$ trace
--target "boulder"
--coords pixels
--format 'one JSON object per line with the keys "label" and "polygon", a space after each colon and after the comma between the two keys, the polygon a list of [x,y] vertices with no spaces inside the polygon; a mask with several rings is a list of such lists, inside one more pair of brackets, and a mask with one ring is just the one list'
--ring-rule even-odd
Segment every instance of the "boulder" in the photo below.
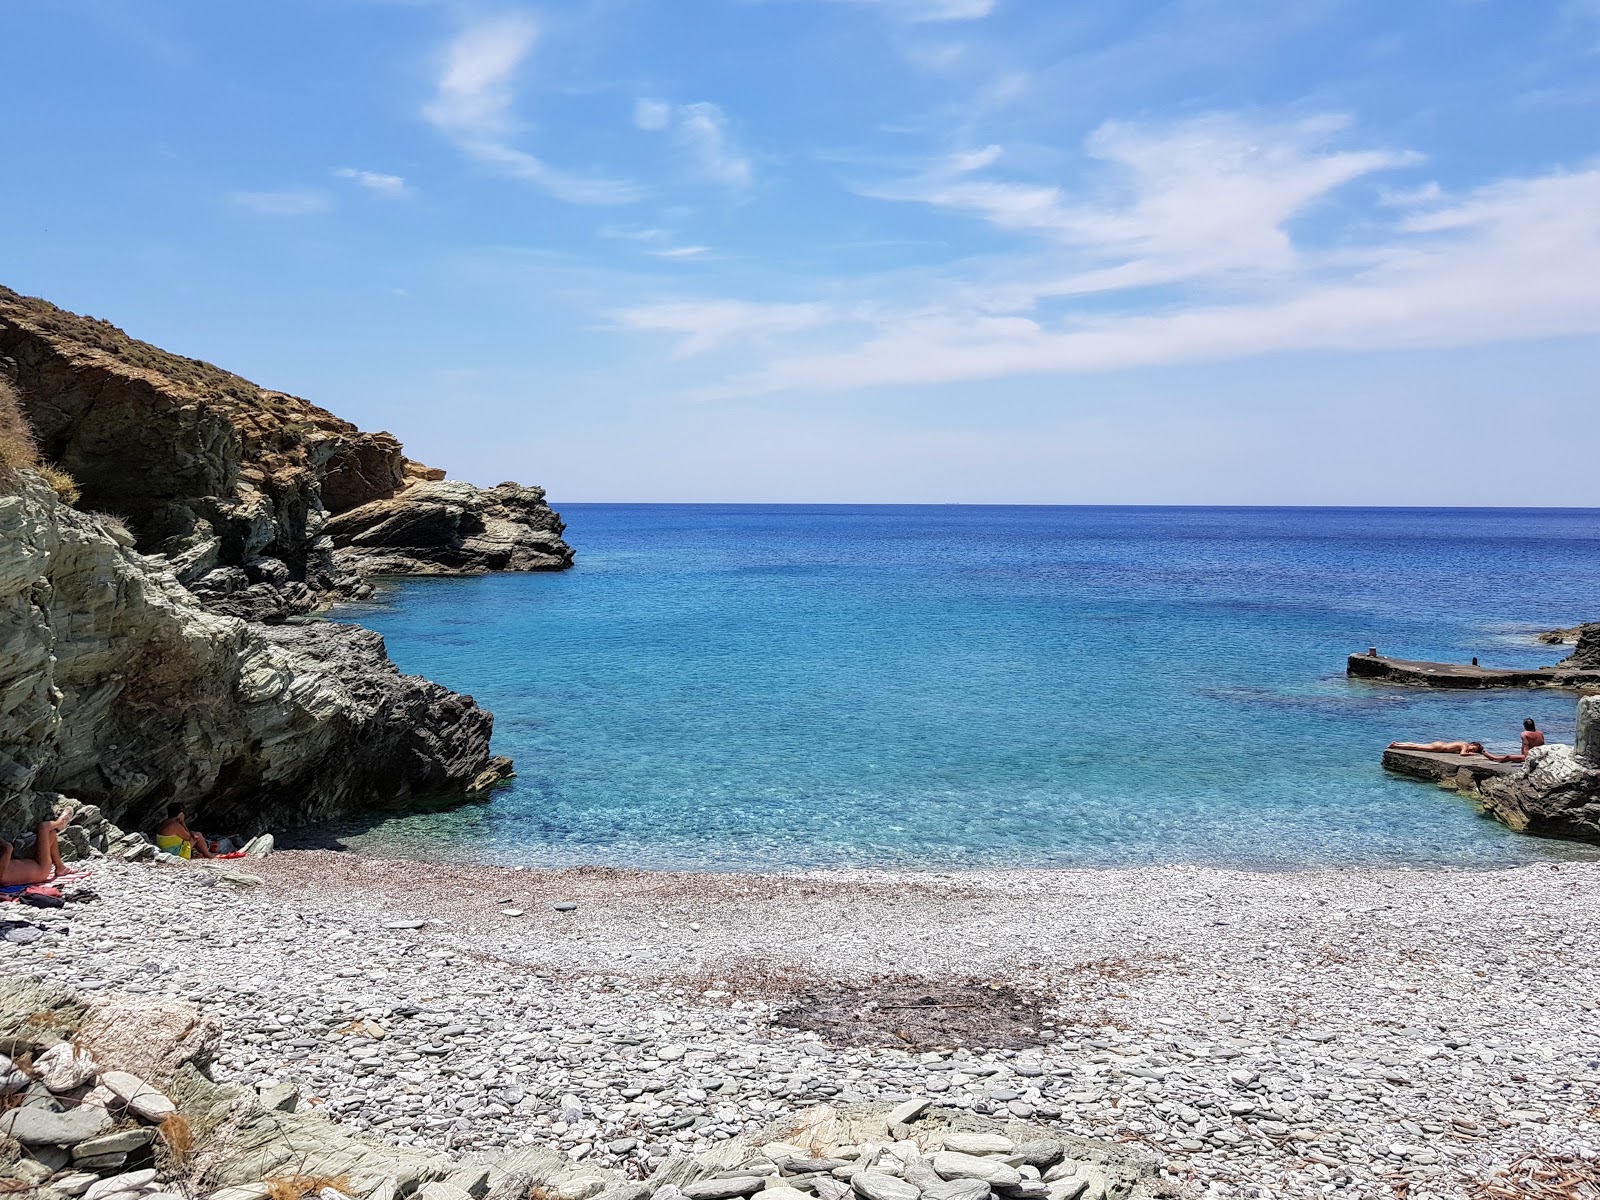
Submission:
{"label": "boulder", "polygon": [[59,1093],[72,1091],[91,1081],[97,1073],[98,1068],[92,1055],[88,1051],[64,1041],[42,1054],[35,1062],[35,1070],[41,1083],[51,1091]]}
{"label": "boulder", "polygon": [[1577,738],[1574,746],[1550,744],[1531,750],[1521,770],[1513,775],[1485,780],[1479,784],[1478,799],[1480,810],[1516,830],[1533,834],[1600,843],[1600,696],[1588,696],[1578,702]]}

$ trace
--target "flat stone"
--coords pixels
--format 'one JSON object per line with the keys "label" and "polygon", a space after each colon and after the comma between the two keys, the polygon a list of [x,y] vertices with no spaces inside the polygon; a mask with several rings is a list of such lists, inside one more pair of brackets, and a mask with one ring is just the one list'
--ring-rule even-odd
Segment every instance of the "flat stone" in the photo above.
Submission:
{"label": "flat stone", "polygon": [[53,1190],[68,1196],[80,1196],[97,1181],[98,1177],[92,1173],[80,1171],[57,1178],[50,1184]]}
{"label": "flat stone", "polygon": [[948,1181],[940,1181],[923,1187],[922,1194],[925,1200],[987,1200],[993,1194],[988,1184],[980,1180],[970,1179],[959,1179]]}
{"label": "flat stone", "polygon": [[102,1155],[126,1154],[148,1145],[153,1139],[155,1131],[150,1127],[119,1130],[87,1139],[73,1147],[72,1153],[73,1159],[86,1159]]}
{"label": "flat stone", "polygon": [[39,1107],[30,1106],[15,1109],[0,1115],[0,1132],[25,1145],[74,1145],[108,1131],[112,1125],[111,1116],[105,1109],[81,1106],[62,1113],[55,1113]]}
{"label": "flat stone", "polygon": [[975,1179],[996,1187],[1014,1187],[1022,1181],[1022,1176],[1017,1169],[999,1160],[957,1151],[944,1150],[933,1155],[930,1161],[934,1170],[945,1180],[960,1179]]}
{"label": "flat stone", "polygon": [[572,912],[577,910],[578,906],[576,902],[566,901],[561,902],[555,902],[554,907],[555,911],[560,912]]}
{"label": "flat stone", "polygon": [[868,1200],[917,1200],[921,1193],[916,1186],[894,1175],[881,1171],[868,1169],[856,1172],[850,1182],[855,1192]]}
{"label": "flat stone", "polygon": [[1010,1138],[998,1134],[951,1131],[943,1135],[943,1145],[946,1150],[972,1155],[1009,1154],[1016,1150],[1016,1143]]}
{"label": "flat stone", "polygon": [[137,1192],[155,1180],[157,1172],[153,1167],[106,1178],[89,1187],[84,1194],[84,1200],[103,1200],[120,1192],[130,1191]]}
{"label": "flat stone", "polygon": [[918,1117],[930,1106],[931,1100],[924,1097],[914,1097],[897,1106],[888,1113],[885,1118],[885,1125],[892,1130],[895,1126],[906,1124]]}
{"label": "flat stone", "polygon": [[149,1123],[158,1123],[176,1111],[176,1106],[168,1097],[139,1077],[124,1071],[105,1071],[100,1078],[100,1083],[106,1087],[136,1115]]}
{"label": "flat stone", "polygon": [[1088,1187],[1089,1180],[1081,1176],[1072,1176],[1049,1185],[1050,1200],[1077,1200]]}
{"label": "flat stone", "polygon": [[383,928],[390,930],[413,930],[421,928],[426,924],[426,920],[418,919],[412,920],[391,920],[383,923]]}
{"label": "flat stone", "polygon": [[765,1177],[758,1175],[743,1175],[724,1178],[706,1179],[683,1185],[681,1189],[688,1200],[733,1200],[737,1197],[751,1196],[765,1188]]}

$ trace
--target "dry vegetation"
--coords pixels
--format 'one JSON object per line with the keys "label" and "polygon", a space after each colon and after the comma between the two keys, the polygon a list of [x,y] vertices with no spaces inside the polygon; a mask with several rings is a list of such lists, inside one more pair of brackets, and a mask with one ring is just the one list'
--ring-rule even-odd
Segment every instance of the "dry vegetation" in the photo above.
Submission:
{"label": "dry vegetation", "polygon": [[14,489],[24,469],[33,468],[53,488],[60,499],[68,505],[74,504],[81,498],[77,484],[68,472],[55,465],[41,462],[36,442],[15,390],[9,382],[0,377],[0,490],[9,491]]}
{"label": "dry vegetation", "polygon": [[349,1177],[342,1175],[337,1176],[302,1174],[285,1176],[273,1176],[262,1181],[267,1190],[267,1200],[303,1200],[307,1197],[317,1196],[325,1187],[349,1195],[352,1189]]}
{"label": "dry vegetation", "polygon": [[202,398],[248,409],[287,409],[304,402],[270,391],[208,362],[174,354],[134,338],[106,320],[70,313],[38,298],[25,296],[0,286],[0,320],[8,315],[37,329],[55,341],[73,343],[84,350],[95,351],[129,367],[167,377]]}

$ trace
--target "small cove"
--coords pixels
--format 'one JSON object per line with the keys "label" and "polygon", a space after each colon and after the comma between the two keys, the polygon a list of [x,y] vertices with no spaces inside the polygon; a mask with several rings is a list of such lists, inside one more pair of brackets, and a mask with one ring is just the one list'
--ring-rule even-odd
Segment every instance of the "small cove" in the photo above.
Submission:
{"label": "small cove", "polygon": [[1469,736],[1509,748],[1525,715],[1558,740],[1571,740],[1574,698],[1566,693],[1422,693],[1346,681],[1344,655],[1372,644],[1397,655],[1536,666],[1566,652],[1532,642],[1530,632],[1590,617],[1600,589],[1600,511],[856,506],[569,505],[563,507],[579,566],[563,574],[396,581],[371,602],[334,613],[382,631],[399,666],[473,695],[496,714],[495,750],[516,758],[519,776],[485,803],[394,818],[344,838],[353,849],[426,858],[715,870],[880,866],[939,869],[1209,863],[1272,867],[1390,865],[1496,866],[1585,855],[1582,848],[1510,835],[1449,793],[1382,773],[1378,750],[1391,738]]}

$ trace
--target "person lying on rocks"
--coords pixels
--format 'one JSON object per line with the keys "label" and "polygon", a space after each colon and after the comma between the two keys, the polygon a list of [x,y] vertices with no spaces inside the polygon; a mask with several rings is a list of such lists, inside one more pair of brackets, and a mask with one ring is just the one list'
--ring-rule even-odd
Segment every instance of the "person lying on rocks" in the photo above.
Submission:
{"label": "person lying on rocks", "polygon": [[1486,752],[1484,757],[1497,762],[1524,762],[1529,751],[1545,744],[1545,738],[1542,732],[1538,730],[1533,719],[1529,718],[1524,720],[1521,736],[1521,749],[1517,754],[1501,755]]}
{"label": "person lying on rocks", "polygon": [[1427,744],[1395,741],[1389,744],[1389,749],[1456,754],[1463,756],[1487,756],[1483,744],[1476,741],[1438,741]]}
{"label": "person lying on rocks", "polygon": [[193,857],[208,859],[215,857],[205,836],[187,827],[184,806],[180,803],[174,803],[168,806],[166,820],[157,828],[155,840],[158,848],[186,859]]}
{"label": "person lying on rocks", "polygon": [[64,813],[55,819],[41,822],[36,828],[36,837],[31,858],[15,858],[14,847],[10,842],[0,839],[0,885],[32,885],[45,883],[58,876],[67,874],[68,870],[59,853],[59,832],[70,822],[70,813]]}

